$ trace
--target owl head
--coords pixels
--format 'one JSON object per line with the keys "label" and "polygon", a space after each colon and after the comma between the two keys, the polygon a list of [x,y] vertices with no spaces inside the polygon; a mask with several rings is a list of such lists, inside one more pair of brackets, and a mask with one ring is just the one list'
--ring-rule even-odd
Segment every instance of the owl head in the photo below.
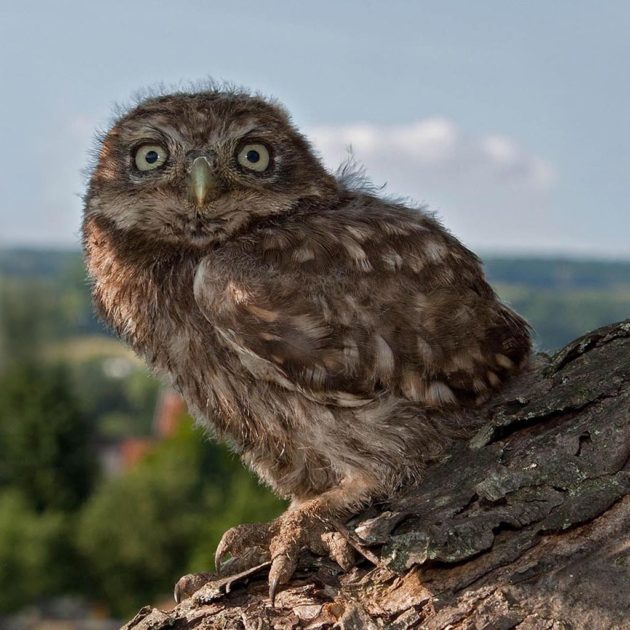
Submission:
{"label": "owl head", "polygon": [[324,168],[305,139],[293,126],[286,112],[277,104],[247,93],[228,90],[210,90],[196,93],[178,93],[148,98],[120,117],[103,137],[85,199],[85,216],[101,215],[116,229],[136,237],[187,247],[205,247],[226,238],[257,220],[287,212],[306,201],[330,200],[339,194],[337,182]]}

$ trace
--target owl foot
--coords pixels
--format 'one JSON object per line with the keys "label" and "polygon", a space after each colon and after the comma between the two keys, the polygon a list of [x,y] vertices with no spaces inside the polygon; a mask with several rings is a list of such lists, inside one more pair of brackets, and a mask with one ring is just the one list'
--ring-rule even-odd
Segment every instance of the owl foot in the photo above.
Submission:
{"label": "owl foot", "polygon": [[271,561],[269,576],[269,594],[272,606],[279,586],[288,582],[296,570],[300,553],[303,549],[307,549],[317,555],[328,556],[340,565],[341,569],[348,570],[355,565],[355,551],[345,536],[338,531],[331,521],[324,518],[317,510],[296,508],[288,511],[270,524],[248,524],[236,526],[225,533],[217,549],[215,560],[216,570],[222,575],[243,571],[267,561]]}
{"label": "owl foot", "polygon": [[274,522],[277,527],[270,543],[271,558],[272,562],[269,573],[269,596],[273,606],[278,587],[288,582],[291,578],[296,569],[300,552],[304,548],[308,549],[315,554],[329,557],[339,564],[342,569],[349,570],[355,565],[355,555],[354,550],[347,540],[336,530],[333,524],[315,511],[295,509],[286,513]]}
{"label": "owl foot", "polygon": [[273,528],[275,521],[268,523],[262,523],[242,524],[231,528],[224,533],[215,552],[215,569],[219,575],[228,575],[241,572],[262,563],[270,560],[269,546],[273,535]]}

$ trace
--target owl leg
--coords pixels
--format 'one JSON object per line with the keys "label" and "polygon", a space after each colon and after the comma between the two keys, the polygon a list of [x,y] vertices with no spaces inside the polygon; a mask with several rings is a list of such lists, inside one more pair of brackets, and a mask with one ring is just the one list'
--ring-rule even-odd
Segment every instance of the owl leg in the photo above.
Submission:
{"label": "owl leg", "polygon": [[[217,548],[215,559],[215,566],[222,576],[241,572],[268,561],[273,557],[272,548],[277,540],[303,530],[303,522],[309,518],[303,508],[298,509],[294,507],[273,522],[269,523],[239,525],[225,532]],[[303,545],[319,555],[328,555],[336,561],[344,568],[348,565],[347,558],[350,551],[346,539],[338,532],[329,530],[329,525],[324,521],[320,521],[320,527],[311,527],[313,535]]]}
{"label": "owl leg", "polygon": [[338,486],[313,499],[293,503],[289,510],[275,521],[274,533],[269,546],[272,562],[269,574],[269,594],[273,605],[278,586],[289,581],[295,571],[301,549],[307,548],[316,554],[329,556],[347,571],[356,563],[355,550],[337,524],[338,519],[346,517],[353,513],[373,495],[377,484],[362,477],[345,480]]}
{"label": "owl leg", "polygon": [[[269,576],[269,593],[273,604],[278,587],[290,580],[297,566],[300,553],[303,549],[308,549],[317,555],[328,556],[340,565],[346,571],[354,566],[356,558],[355,549],[356,543],[351,544],[343,527],[337,522],[353,513],[373,495],[377,485],[362,478],[349,480],[315,498],[306,500],[294,500],[286,512],[270,523],[238,525],[225,532],[216,550],[215,567],[217,572],[224,576],[240,573],[265,562],[271,561]],[[188,596],[214,577],[210,574],[194,574],[181,578],[175,589],[176,602]]]}

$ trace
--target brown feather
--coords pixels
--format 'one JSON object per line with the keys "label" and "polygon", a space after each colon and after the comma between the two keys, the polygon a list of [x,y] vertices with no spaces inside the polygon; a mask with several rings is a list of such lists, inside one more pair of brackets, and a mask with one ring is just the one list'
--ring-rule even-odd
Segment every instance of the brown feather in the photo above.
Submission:
{"label": "brown feather", "polygon": [[[418,479],[426,463],[438,457],[467,421],[467,410],[479,394],[499,386],[523,364],[531,351],[528,324],[499,301],[483,276],[479,260],[423,210],[392,203],[366,192],[350,190],[325,171],[305,140],[278,106],[242,92],[214,92],[166,96],[146,101],[120,119],[107,134],[86,196],[83,238],[97,311],[156,371],[168,377],[184,397],[195,417],[233,445],[245,462],[282,495],[304,500],[344,485],[371,488],[360,497],[386,492],[405,479]],[[220,193],[198,208],[185,188],[192,157],[207,155]],[[246,138],[269,145],[272,164],[263,174],[246,173],[235,162],[235,152]],[[146,140],[162,143],[169,156],[162,170],[139,174],[133,167],[133,147]]]}

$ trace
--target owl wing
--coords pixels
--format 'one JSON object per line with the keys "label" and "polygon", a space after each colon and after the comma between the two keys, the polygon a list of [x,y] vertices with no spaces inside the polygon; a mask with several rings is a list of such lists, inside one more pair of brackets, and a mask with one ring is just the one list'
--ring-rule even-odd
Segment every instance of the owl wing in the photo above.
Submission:
{"label": "owl wing", "polygon": [[272,381],[290,389],[298,389],[329,403],[353,406],[388,391],[412,400],[437,405],[459,402],[494,387],[529,354],[530,344],[527,323],[500,302],[484,279],[478,259],[429,217],[419,219],[404,213],[383,214],[382,208],[372,222],[368,211],[359,218],[321,215],[308,222],[272,226],[216,250],[201,261],[195,276],[194,291],[197,304],[225,343],[238,353],[244,366],[257,378]]}

